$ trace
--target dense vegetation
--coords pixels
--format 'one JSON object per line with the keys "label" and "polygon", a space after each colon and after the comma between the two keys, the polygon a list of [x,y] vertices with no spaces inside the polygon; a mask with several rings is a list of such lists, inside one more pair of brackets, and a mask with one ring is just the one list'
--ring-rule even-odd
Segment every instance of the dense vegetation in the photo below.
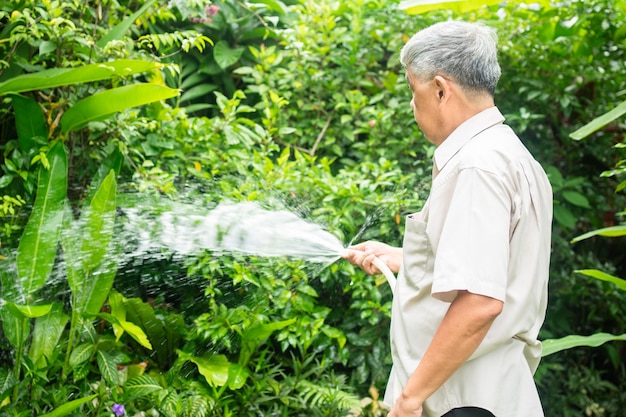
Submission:
{"label": "dense vegetation", "polygon": [[[556,195],[549,312],[540,338],[556,339],[569,335],[597,336],[569,343],[602,346],[576,347],[545,356],[536,378],[548,416],[616,416],[626,407],[626,372],[623,342],[604,340],[625,338],[626,271],[624,150],[626,3],[622,0],[565,1],[557,5],[509,2],[459,14],[445,9],[414,16],[399,10],[395,1],[371,0],[330,1],[292,0],[139,2],[103,0],[97,2],[9,0],[0,6],[0,403],[0,416],[126,415],[167,416],[377,416],[390,364],[388,334],[391,294],[383,279],[368,277],[345,262],[322,264],[295,259],[204,252],[183,256],[164,249],[138,253],[142,238],[123,234],[131,212],[138,210],[150,225],[172,209],[211,209],[223,201],[253,201],[268,209],[288,209],[332,232],[346,243],[356,238],[401,243],[404,215],[420,209],[428,192],[432,150],[413,122],[409,94],[397,56],[402,44],[418,29],[449,17],[483,21],[498,29],[503,76],[495,96],[498,106],[549,174]],[[586,131],[573,132],[614,108],[613,112]]]}

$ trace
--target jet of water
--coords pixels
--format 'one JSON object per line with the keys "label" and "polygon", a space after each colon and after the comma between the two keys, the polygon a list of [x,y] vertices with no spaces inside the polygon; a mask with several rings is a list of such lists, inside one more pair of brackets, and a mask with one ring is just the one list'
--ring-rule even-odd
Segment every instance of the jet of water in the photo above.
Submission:
{"label": "jet of water", "polygon": [[140,245],[139,252],[144,252],[157,248],[165,248],[182,255],[194,254],[206,249],[218,253],[237,253],[270,257],[287,257],[314,262],[332,263],[338,259],[344,246],[338,238],[318,225],[310,222],[287,210],[266,210],[251,201],[239,203],[222,203],[210,211],[202,212],[195,208],[180,206],[176,209],[163,212],[150,222],[153,226],[147,228],[140,209],[125,209],[129,229]]}

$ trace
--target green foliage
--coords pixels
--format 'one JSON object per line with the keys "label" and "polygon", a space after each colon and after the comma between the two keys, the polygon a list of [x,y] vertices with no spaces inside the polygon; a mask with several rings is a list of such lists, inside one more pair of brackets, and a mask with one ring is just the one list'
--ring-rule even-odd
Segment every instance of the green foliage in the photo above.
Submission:
{"label": "green foliage", "polygon": [[[369,277],[342,261],[325,266],[296,260],[204,252],[183,257],[165,250],[131,259],[135,241],[119,241],[127,209],[141,209],[151,222],[161,212],[191,205],[201,213],[223,201],[254,201],[269,209],[287,209],[323,226],[345,243],[373,238],[401,245],[404,215],[420,209],[428,192],[432,151],[413,122],[407,89],[397,55],[402,44],[417,29],[450,16],[485,21],[499,29],[503,77],[495,99],[509,121],[548,170],[555,192],[555,227],[548,316],[541,336],[559,348],[603,343],[599,348],[566,349],[546,357],[536,376],[548,415],[618,415],[624,404],[623,342],[604,343],[626,332],[623,312],[621,219],[624,212],[623,124],[618,121],[621,107],[581,131],[592,133],[593,140],[570,141],[569,134],[623,101],[624,79],[618,74],[625,48],[624,2],[603,0],[532,9],[513,1],[460,14],[445,10],[412,17],[398,11],[396,3],[373,0],[335,1],[241,1],[105,2],[97,8],[71,1],[49,2],[13,1],[0,6],[0,90],[3,100],[0,106],[0,226],[1,251],[0,413],[12,415],[111,415],[113,404],[123,404],[129,415],[199,416],[282,415],[304,416],[383,415],[378,392],[385,385],[390,365],[388,332],[392,294],[383,277]],[[614,233],[618,239],[599,238]]]}

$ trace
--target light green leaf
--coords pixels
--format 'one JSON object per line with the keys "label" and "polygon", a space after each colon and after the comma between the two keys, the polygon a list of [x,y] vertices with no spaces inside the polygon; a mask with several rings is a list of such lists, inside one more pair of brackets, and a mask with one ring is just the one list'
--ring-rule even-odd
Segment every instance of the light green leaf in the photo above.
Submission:
{"label": "light green leaf", "polygon": [[130,108],[139,106],[177,96],[178,90],[156,84],[147,83],[124,86],[103,91],[92,95],[78,102],[64,113],[61,119],[61,125],[63,134],[82,128],[89,122],[94,121],[103,120],[119,112]]}
{"label": "light green leaf", "polygon": [[550,339],[542,341],[542,357],[544,357],[563,350],[583,346],[596,347],[610,341],[626,340],[626,334],[616,335],[605,333],[598,333],[590,336],[571,335],[558,339]]}
{"label": "light green leaf", "polygon": [[481,1],[473,0],[450,0],[446,1],[436,0],[404,0],[399,4],[398,8],[409,14],[420,14],[435,10],[443,9],[452,10],[459,13],[463,13],[480,8],[481,7],[500,3],[502,0],[485,0]]}
{"label": "light green leaf", "polygon": [[597,235],[605,237],[617,237],[626,236],[626,224],[620,224],[622,225],[613,226],[594,230],[583,234],[576,237],[571,240],[571,243],[575,243],[589,238]]}
{"label": "light green leaf", "polygon": [[124,332],[128,333],[134,340],[144,347],[148,349],[152,349],[151,343],[142,328],[133,323],[129,321],[124,321],[117,318],[109,314],[105,313],[101,313],[96,316],[104,319],[110,323],[115,324],[122,328]]}
{"label": "light green leaf", "polygon": [[620,117],[626,113],[626,101],[624,101],[617,106],[617,107],[602,115],[592,120],[592,121],[570,134],[570,137],[575,140],[580,140],[588,136],[594,132],[602,128],[611,122]]}
{"label": "light green leaf", "polygon": [[162,68],[162,64],[154,62],[139,60],[122,59],[103,63],[90,64],[75,68],[57,68],[49,69],[33,73],[21,75],[11,78],[4,82],[0,83],[0,96],[11,93],[18,93],[27,91],[40,90],[74,84],[91,82],[108,79],[118,76],[127,76]]}
{"label": "light green leaf", "polygon": [[67,160],[62,141],[57,141],[52,146],[47,156],[50,166],[50,170],[40,167],[36,198],[33,209],[18,245],[17,264],[18,278],[26,295],[31,296],[44,285],[52,269],[56,255],[58,246],[59,231],[62,221],[67,188]]}
{"label": "light green leaf", "polygon": [[208,383],[213,387],[226,385],[229,378],[229,370],[231,365],[232,365],[224,355],[211,355],[207,357],[198,357],[187,354],[179,350],[179,357],[185,361],[189,361],[196,364],[201,375],[203,375]]}
{"label": "light green leaf", "polygon": [[612,283],[619,287],[622,290],[626,291],[626,280],[620,278],[601,271],[594,269],[586,269],[582,270],[575,270],[574,272],[600,280]]}
{"label": "light green leaf", "polygon": [[24,305],[18,304],[11,302],[6,302],[5,305],[7,309],[11,312],[17,317],[36,318],[44,316],[49,313],[52,307],[52,304],[35,306],[37,305]]}
{"label": "light green leaf", "polygon": [[[126,321],[126,311],[123,302],[124,298],[121,294],[116,291],[111,291],[109,295],[109,304],[112,316],[116,318],[120,321]],[[112,323],[113,328],[116,338],[117,342],[124,333],[124,328],[120,324]]]}
{"label": "light green leaf", "polygon": [[287,9],[286,5],[282,2],[278,0],[249,0],[249,3],[259,4],[263,4],[267,5],[269,9],[281,15],[285,15],[287,13]]}
{"label": "light green leaf", "polygon": [[65,416],[77,409],[82,405],[86,403],[91,401],[97,397],[97,394],[95,394],[90,396],[70,401],[64,404],[53,411],[49,413],[38,416],[41,417],[60,417]]}
{"label": "light green leaf", "polygon": [[223,70],[227,69],[238,61],[243,54],[244,48],[242,47],[231,48],[226,41],[220,40],[215,44],[213,52],[214,58],[219,67]]}

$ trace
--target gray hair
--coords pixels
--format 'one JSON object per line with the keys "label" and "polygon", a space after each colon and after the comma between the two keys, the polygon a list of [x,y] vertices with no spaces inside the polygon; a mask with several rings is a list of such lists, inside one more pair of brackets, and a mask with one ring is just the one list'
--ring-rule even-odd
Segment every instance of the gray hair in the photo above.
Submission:
{"label": "gray hair", "polygon": [[419,79],[431,79],[438,75],[449,76],[462,87],[472,92],[486,92],[493,96],[501,71],[497,58],[497,36],[494,30],[482,24],[457,21],[448,21],[438,23],[416,33],[401,50],[400,57],[401,64]]}

